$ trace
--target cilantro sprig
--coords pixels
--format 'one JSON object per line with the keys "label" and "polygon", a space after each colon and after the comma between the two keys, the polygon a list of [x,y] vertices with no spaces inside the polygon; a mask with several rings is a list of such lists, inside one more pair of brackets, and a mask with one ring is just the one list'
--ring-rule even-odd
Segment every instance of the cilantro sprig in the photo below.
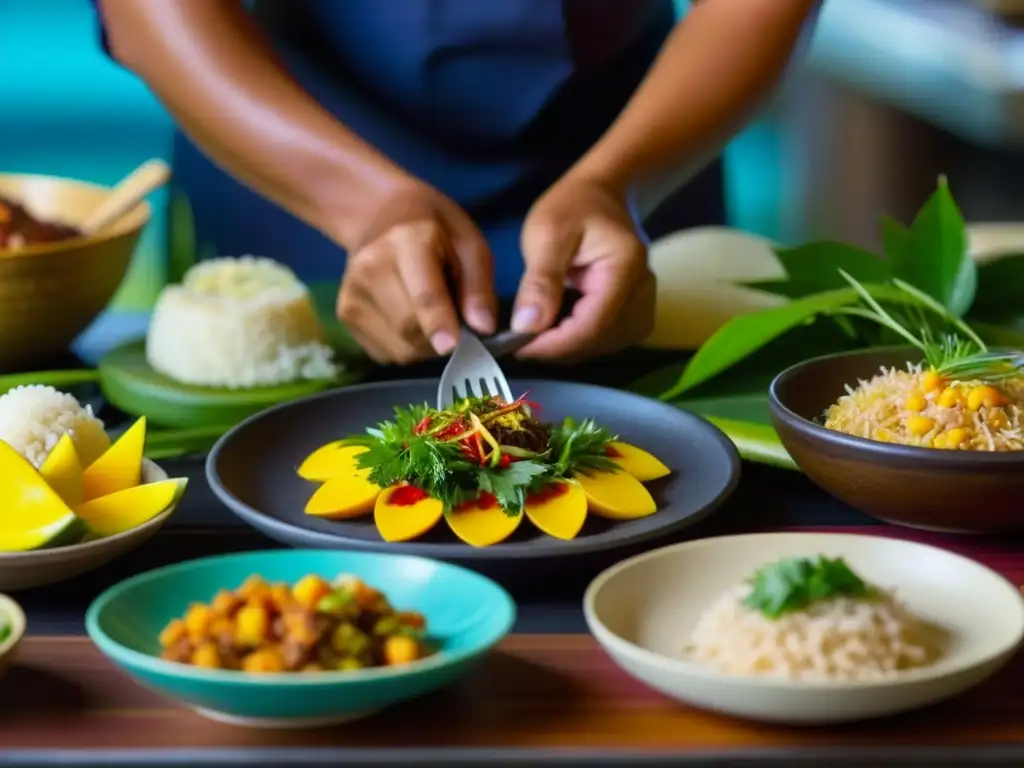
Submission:
{"label": "cilantro sprig", "polygon": [[618,437],[589,419],[578,423],[568,417],[558,426],[546,425],[547,445],[544,451],[524,451],[514,446],[503,446],[511,460],[496,464],[471,460],[458,439],[442,439],[435,428],[424,429],[424,424],[450,425],[456,417],[479,413],[486,418],[488,412],[494,413],[494,402],[466,400],[449,411],[440,412],[424,404],[395,409],[394,418],[367,429],[366,434],[349,438],[345,442],[367,448],[357,458],[358,467],[369,470],[369,480],[383,488],[406,482],[416,486],[451,510],[486,493],[493,495],[497,503],[507,515],[521,514],[528,495],[555,481],[581,473],[614,469],[616,465],[608,455],[608,445]]}
{"label": "cilantro sprig", "polygon": [[870,597],[875,593],[875,589],[856,574],[842,558],[829,558],[823,555],[812,558],[800,557],[781,560],[763,567],[756,572],[750,581],[752,590],[743,602],[745,606],[758,611],[768,618],[774,620],[785,614],[802,610],[816,602],[839,596],[859,598]]}

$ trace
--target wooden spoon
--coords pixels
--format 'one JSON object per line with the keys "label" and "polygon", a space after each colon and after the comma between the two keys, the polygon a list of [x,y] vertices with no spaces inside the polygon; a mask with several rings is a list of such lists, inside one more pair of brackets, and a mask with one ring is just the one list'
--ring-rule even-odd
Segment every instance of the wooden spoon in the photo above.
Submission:
{"label": "wooden spoon", "polygon": [[137,205],[152,192],[164,185],[170,178],[170,169],[167,164],[160,160],[153,159],[142,164],[117,184],[106,198],[78,227],[84,235],[95,235],[113,224]]}

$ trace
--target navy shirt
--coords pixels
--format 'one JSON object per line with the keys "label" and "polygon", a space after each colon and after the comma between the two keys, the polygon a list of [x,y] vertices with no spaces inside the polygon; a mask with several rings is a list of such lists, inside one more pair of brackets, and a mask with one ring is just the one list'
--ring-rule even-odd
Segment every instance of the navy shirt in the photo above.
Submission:
{"label": "navy shirt", "polygon": [[[520,225],[531,203],[585,152],[607,128],[639,84],[676,19],[673,0],[263,0],[255,0],[251,10],[294,75],[337,118],[412,173],[438,187],[466,208],[487,236],[495,256],[495,281],[502,296],[514,293],[522,268],[518,244]],[[178,134],[174,145],[175,188],[191,201],[196,233],[204,249],[223,254],[255,253],[271,256],[291,265],[305,280],[338,279],[343,269],[344,253],[320,234],[244,187],[213,166],[185,137]],[[720,168],[716,166],[688,188],[683,206],[690,210],[687,223],[718,222],[722,217]]]}

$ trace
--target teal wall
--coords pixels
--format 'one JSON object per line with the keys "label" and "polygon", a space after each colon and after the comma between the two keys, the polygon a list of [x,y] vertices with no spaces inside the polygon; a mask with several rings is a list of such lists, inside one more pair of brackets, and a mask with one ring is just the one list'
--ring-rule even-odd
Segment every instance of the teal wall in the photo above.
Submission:
{"label": "teal wall", "polygon": [[[102,183],[112,183],[148,157],[167,157],[172,125],[164,112],[138,81],[109,62],[98,49],[94,15],[87,0],[0,0],[0,72],[5,73],[0,87],[4,109],[0,121],[0,172],[29,172],[67,176]],[[768,120],[752,126],[729,147],[727,158],[730,215],[735,225],[773,237],[779,234],[782,165],[778,128]],[[119,308],[141,309],[149,305],[163,281],[165,272],[165,220],[159,215],[145,234],[130,275],[115,301]],[[155,199],[158,212],[164,208],[164,198]]]}

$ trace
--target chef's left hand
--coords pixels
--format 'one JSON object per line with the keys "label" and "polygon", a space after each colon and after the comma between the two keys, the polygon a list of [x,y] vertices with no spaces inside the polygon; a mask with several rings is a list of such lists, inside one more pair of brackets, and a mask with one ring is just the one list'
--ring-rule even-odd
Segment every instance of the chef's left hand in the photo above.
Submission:
{"label": "chef's left hand", "polygon": [[[643,340],[654,329],[656,282],[647,262],[647,247],[625,201],[598,181],[564,178],[555,184],[533,205],[524,224],[520,242],[526,267],[515,302],[512,330],[524,332],[532,331],[540,334],[519,352],[519,357],[558,361],[569,361],[612,353]],[[567,282],[582,294],[569,316],[555,326]]]}

